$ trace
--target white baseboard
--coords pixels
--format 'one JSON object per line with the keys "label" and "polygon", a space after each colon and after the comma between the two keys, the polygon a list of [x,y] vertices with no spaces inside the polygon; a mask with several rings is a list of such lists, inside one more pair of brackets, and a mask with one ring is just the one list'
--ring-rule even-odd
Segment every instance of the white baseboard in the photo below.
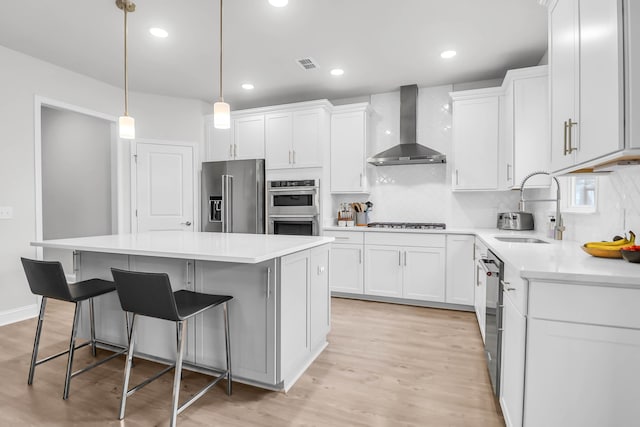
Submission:
{"label": "white baseboard", "polygon": [[0,312],[0,327],[5,325],[36,317],[39,313],[39,304],[34,304]]}

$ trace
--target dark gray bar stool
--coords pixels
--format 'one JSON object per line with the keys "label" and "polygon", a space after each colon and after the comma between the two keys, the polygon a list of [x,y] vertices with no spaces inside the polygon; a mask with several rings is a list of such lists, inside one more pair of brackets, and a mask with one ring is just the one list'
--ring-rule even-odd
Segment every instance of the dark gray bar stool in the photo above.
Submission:
{"label": "dark gray bar stool", "polygon": [[[121,421],[124,417],[127,397],[164,374],[175,368],[170,426],[176,426],[177,415],[201,397],[222,379],[227,378],[227,394],[231,396],[232,388],[232,382],[228,309],[227,302],[234,297],[229,296],[200,293],[184,290],[173,292],[168,275],[164,273],[151,273],[126,271],[112,268],[112,273],[123,311],[133,313],[127,361],[125,366],[124,381],[119,417]],[[186,335],[186,321],[193,316],[221,304],[224,312],[226,357],[227,369],[182,405],[178,405],[185,339]],[[141,315],[176,322],[177,348],[176,362],[131,389],[128,389],[134,349],[135,321],[137,315]]]}
{"label": "dark gray bar stool", "polygon": [[[62,266],[60,262],[42,261],[20,258],[32,293],[42,297],[28,379],[28,384],[32,385],[36,366],[68,353],[68,358],[63,395],[63,399],[67,399],[69,395],[70,379],[108,361],[125,352],[126,348],[119,351],[84,368],[72,373],[74,351],[90,344],[93,356],[96,357],[96,343],[114,347],[110,344],[95,340],[95,327],[93,298],[116,290],[113,282],[99,279],[91,279],[71,284],[67,282]],[[39,345],[43,324],[46,305],[48,298],[75,303],[75,309],[69,349],[37,361]],[[90,340],[76,346],[76,339],[81,303],[89,299],[90,327]],[[128,335],[128,322],[126,322]]]}

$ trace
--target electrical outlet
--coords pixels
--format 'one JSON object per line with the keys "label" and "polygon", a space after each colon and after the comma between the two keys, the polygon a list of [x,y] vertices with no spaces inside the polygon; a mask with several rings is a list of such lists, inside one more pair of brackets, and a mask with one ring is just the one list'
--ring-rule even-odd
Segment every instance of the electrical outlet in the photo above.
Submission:
{"label": "electrical outlet", "polygon": [[0,219],[9,219],[13,218],[13,207],[8,207],[4,206],[6,207],[0,207]]}

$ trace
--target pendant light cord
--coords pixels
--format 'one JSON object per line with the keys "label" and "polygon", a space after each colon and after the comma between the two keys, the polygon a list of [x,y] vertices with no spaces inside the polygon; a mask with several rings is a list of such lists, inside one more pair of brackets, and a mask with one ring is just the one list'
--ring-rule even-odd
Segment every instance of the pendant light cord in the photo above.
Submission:
{"label": "pendant light cord", "polygon": [[124,13],[124,81],[125,103],[125,108],[124,115],[128,117],[128,79],[127,48],[127,35],[128,31],[127,20],[127,14],[128,0],[125,0],[123,9]]}
{"label": "pendant light cord", "polygon": [[219,36],[220,42],[220,53],[219,68],[220,66],[219,72],[220,76],[219,83],[219,87],[220,101],[223,101],[223,43],[223,21],[222,16],[223,4],[223,0],[220,0],[220,32]]}

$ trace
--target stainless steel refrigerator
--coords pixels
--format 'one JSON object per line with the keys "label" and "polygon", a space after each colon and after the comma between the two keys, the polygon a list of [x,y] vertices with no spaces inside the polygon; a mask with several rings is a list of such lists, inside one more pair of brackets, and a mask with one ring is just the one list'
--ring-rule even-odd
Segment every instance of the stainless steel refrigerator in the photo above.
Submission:
{"label": "stainless steel refrigerator", "polygon": [[202,231],[265,234],[265,164],[264,159],[253,159],[251,160],[237,160],[202,163],[202,190],[201,217]]}

